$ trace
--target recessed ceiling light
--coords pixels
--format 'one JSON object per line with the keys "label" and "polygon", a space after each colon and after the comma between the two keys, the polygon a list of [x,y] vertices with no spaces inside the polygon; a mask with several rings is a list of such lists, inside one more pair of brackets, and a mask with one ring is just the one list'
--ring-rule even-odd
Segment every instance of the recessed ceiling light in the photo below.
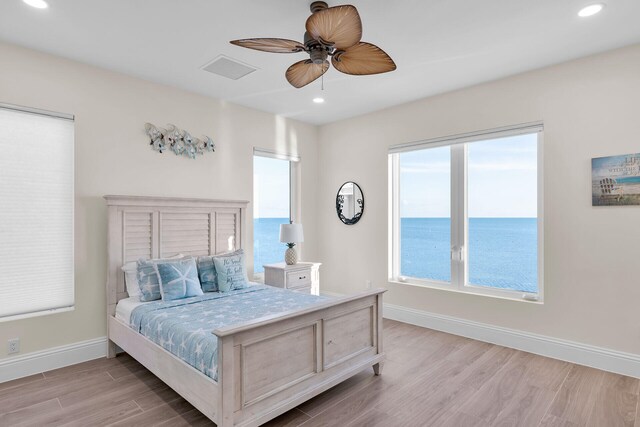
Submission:
{"label": "recessed ceiling light", "polygon": [[578,12],[578,16],[583,17],[587,17],[592,16],[600,12],[601,12],[604,7],[604,4],[600,3],[596,3],[596,4],[589,5],[583,8]]}
{"label": "recessed ceiling light", "polygon": [[49,5],[43,0],[23,0],[23,2],[35,8],[42,9],[46,9]]}
{"label": "recessed ceiling light", "polygon": [[324,98],[320,97],[315,97],[314,99],[313,97],[313,102],[318,104],[323,103],[325,102]]}

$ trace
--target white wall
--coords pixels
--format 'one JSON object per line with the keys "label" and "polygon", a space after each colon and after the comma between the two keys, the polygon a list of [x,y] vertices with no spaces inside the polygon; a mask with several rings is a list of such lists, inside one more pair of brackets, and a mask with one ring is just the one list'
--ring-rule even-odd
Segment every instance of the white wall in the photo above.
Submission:
{"label": "white wall", "polygon": [[[374,286],[388,288],[384,302],[406,307],[632,353],[640,354],[640,282],[637,265],[640,261],[640,207],[591,207],[590,158],[595,157],[640,152],[640,44],[630,47],[403,105],[324,126],[320,130],[319,161],[322,166],[318,202],[323,291],[349,293],[364,289],[366,280],[372,280]],[[544,121],[545,304],[540,305],[424,288],[388,282],[387,150],[389,145],[539,120]],[[358,182],[365,195],[365,214],[355,226],[342,225],[335,213],[335,194],[340,185],[347,180]]]}
{"label": "white wall", "polygon": [[[252,158],[254,146],[297,154],[302,157],[301,171],[302,217],[308,242],[303,249],[306,259],[316,259],[316,185],[317,127],[243,107],[6,44],[0,44],[0,102],[76,114],[75,179],[76,196],[75,247],[76,307],[71,312],[0,323],[0,358],[6,357],[6,339],[21,337],[21,354],[104,336],[106,332],[105,311],[106,253],[106,206],[102,197],[107,194],[149,195],[252,200]],[[217,152],[192,160],[169,153],[161,154],[151,151],[144,133],[145,121],[161,126],[171,123],[188,130],[196,136],[211,135],[217,144]],[[252,222],[248,217],[247,253],[252,257]],[[224,81],[212,79],[212,84],[228,84]]]}

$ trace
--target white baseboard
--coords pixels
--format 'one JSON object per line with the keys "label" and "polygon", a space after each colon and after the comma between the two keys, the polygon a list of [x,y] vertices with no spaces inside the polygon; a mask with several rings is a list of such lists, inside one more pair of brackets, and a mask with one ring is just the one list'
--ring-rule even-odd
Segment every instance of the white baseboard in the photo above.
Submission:
{"label": "white baseboard", "polygon": [[505,328],[404,307],[390,304],[383,304],[384,318],[385,318],[466,337],[528,352],[633,377],[640,378],[640,355],[622,352],[571,341]]}
{"label": "white baseboard", "polygon": [[48,349],[23,355],[0,360],[0,383],[59,368],[84,362],[102,357],[106,357],[107,351],[107,337],[101,337],[93,339]]}

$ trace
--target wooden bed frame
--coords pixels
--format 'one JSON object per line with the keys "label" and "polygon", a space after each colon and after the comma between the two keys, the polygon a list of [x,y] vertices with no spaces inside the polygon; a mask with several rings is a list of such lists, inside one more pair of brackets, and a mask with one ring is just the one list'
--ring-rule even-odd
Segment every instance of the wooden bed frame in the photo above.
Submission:
{"label": "wooden bed frame", "polygon": [[220,427],[243,426],[258,426],[289,410],[370,366],[380,375],[385,355],[382,350],[382,290],[373,290],[357,295],[334,299],[312,307],[265,317],[211,331],[218,337],[218,381],[213,380],[115,318],[116,303],[127,296],[121,265],[141,257],[156,258],[177,254],[208,255],[243,247],[245,236],[245,218],[248,202],[195,199],[119,196],[105,196],[108,207],[108,256],[107,293],[108,357],[115,357],[117,345],[137,360],[202,412]]}

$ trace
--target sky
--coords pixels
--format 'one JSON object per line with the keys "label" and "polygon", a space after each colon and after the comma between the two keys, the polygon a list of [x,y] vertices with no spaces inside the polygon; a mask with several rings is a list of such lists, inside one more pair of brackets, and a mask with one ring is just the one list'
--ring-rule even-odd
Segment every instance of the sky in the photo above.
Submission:
{"label": "sky", "polygon": [[[530,134],[498,139],[468,143],[468,216],[473,218],[478,217],[526,217],[531,218],[537,216],[537,134]],[[400,203],[401,217],[450,217],[450,147],[438,147],[400,154]]]}
{"label": "sky", "polygon": [[290,196],[289,192],[290,184],[289,161],[259,156],[254,156],[254,218],[289,218],[289,202]]}
{"label": "sky", "polygon": [[[529,134],[468,144],[468,217],[537,217],[537,134]],[[439,147],[400,154],[401,217],[450,217],[450,147]],[[254,155],[254,218],[289,218],[289,161]]]}

